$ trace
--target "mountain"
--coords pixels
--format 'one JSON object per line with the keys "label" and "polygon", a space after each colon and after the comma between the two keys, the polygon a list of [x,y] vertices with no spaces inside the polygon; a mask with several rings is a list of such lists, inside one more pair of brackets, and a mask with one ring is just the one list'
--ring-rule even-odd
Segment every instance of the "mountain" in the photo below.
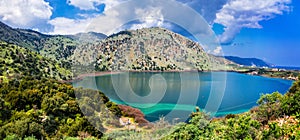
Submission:
{"label": "mountain", "polygon": [[81,42],[93,43],[94,42],[100,41],[106,38],[107,36],[105,34],[94,32],[90,32],[86,33],[80,33],[73,35],[69,35],[67,36],[75,40],[79,40]]}
{"label": "mountain", "polygon": [[11,78],[16,78],[24,76],[29,76],[38,78],[38,79],[42,77],[48,78],[52,78],[58,80],[67,80],[71,78],[72,74],[70,70],[70,64],[62,61],[60,62],[42,56],[28,49],[23,48],[16,45],[5,43],[7,42],[0,42],[0,56],[1,54],[0,61],[0,83],[4,82]]}
{"label": "mountain", "polygon": [[243,58],[232,56],[225,56],[225,58],[240,65],[249,66],[264,67],[272,67],[272,64],[266,62],[260,59],[254,58]]}
{"label": "mountain", "polygon": [[135,30],[123,31],[112,35],[101,41],[100,46],[95,49],[99,54],[97,61],[95,65],[97,70],[103,71],[110,70],[156,70],[160,71],[171,70],[187,70],[196,69],[200,71],[215,70],[225,70],[225,64],[233,62],[231,62],[222,58],[218,58],[205,52],[201,45],[195,42],[180,35],[170,31],[166,29],[156,27],[154,28],[147,28]]}
{"label": "mountain", "polygon": [[38,51],[41,47],[42,46],[42,42],[49,38],[50,36],[42,34],[38,32],[30,30],[18,29],[14,29],[5,24],[1,22],[0,23],[0,40],[9,43],[24,47],[29,49]]}
{"label": "mountain", "polygon": [[108,37],[104,34],[92,32],[86,33],[81,33],[74,35],[46,35],[32,30],[16,29],[10,27],[0,22],[0,41],[2,41],[17,45],[34,51],[45,57],[58,61],[67,61],[71,62],[73,66],[87,66],[95,70],[101,71],[110,70],[162,70],[187,70],[196,69],[201,71],[214,70],[226,70],[231,68],[225,67],[225,64],[234,64],[234,63],[223,58],[216,57],[205,52],[201,45],[180,35],[163,28],[148,28],[136,30],[124,31],[111,35]]}

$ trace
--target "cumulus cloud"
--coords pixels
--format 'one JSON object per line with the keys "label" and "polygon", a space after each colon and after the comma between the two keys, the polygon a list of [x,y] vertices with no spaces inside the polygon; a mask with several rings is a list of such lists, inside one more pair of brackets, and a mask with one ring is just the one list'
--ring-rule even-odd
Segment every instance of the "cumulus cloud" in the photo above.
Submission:
{"label": "cumulus cloud", "polygon": [[52,14],[52,8],[49,4],[49,3],[42,0],[0,0],[0,20],[10,25],[10,26],[24,28],[36,28],[41,24],[43,24],[47,22]]}
{"label": "cumulus cloud", "polygon": [[213,21],[216,23],[221,24],[225,26],[225,29],[224,33],[220,36],[220,42],[224,44],[230,44],[238,33],[239,33],[242,28],[262,28],[262,26],[258,23],[261,21],[268,20],[273,18],[277,15],[282,15],[284,11],[289,11],[289,5],[291,2],[291,0],[232,0],[223,6],[223,7],[216,15],[216,19]]}
{"label": "cumulus cloud", "polygon": [[[159,26],[160,27],[164,27],[171,26],[167,23],[164,23],[164,18],[161,7],[155,7],[151,6],[154,2],[149,1],[121,0],[68,0],[68,4],[78,7],[83,10],[97,10],[96,6],[101,4],[105,4],[105,10],[103,14],[99,14],[95,16],[87,16],[83,19],[76,19],[58,18],[52,19],[49,23],[54,26],[54,31],[51,33],[60,34],[65,34],[82,32],[87,31],[95,31],[103,33],[108,35],[122,30],[129,29],[136,29]],[[126,24],[133,21],[137,21],[133,23],[126,26]],[[85,23],[89,26],[84,26]],[[66,24],[63,23],[66,22]],[[71,29],[74,28],[74,30]]]}
{"label": "cumulus cloud", "polygon": [[82,10],[97,10],[96,6],[103,4],[105,4],[105,9],[108,9],[121,3],[121,2],[128,1],[126,0],[67,0],[67,3],[70,5],[72,5],[81,9]]}
{"label": "cumulus cloud", "polygon": [[143,18],[139,19],[140,23],[131,25],[130,29],[136,29],[152,27],[162,27],[164,24],[164,17],[161,11],[163,9],[155,7],[150,7],[147,9],[141,9],[139,8],[135,9],[135,13],[138,17],[142,17]]}
{"label": "cumulus cloud", "polygon": [[[207,51],[207,53],[212,54],[218,56],[219,56],[223,55],[223,51],[221,46],[218,46],[214,48],[212,47],[211,46],[209,50],[204,49]],[[205,46],[201,45],[205,48],[208,46]]]}
{"label": "cumulus cloud", "polygon": [[49,32],[49,34],[62,34],[60,35],[74,34],[82,32],[85,32],[86,28],[88,27],[92,20],[92,18],[82,19],[81,20],[77,19],[72,19],[61,17],[57,18],[56,18],[49,21],[48,23],[54,26],[54,28],[52,32]]}

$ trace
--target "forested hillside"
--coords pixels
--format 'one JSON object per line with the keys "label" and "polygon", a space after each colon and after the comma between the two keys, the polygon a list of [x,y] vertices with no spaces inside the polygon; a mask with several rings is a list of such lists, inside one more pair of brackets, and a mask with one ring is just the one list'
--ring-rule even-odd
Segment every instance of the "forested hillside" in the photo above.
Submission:
{"label": "forested hillside", "polygon": [[[107,36],[100,33],[91,32],[87,33],[81,33],[74,35],[48,35],[40,33],[36,31],[24,29],[15,29],[1,22],[0,23],[0,41],[7,42],[7,43],[16,45],[30,50],[36,52],[45,57],[53,59],[53,60],[74,62],[74,64],[86,65],[90,65],[95,59],[91,61],[84,61],[89,58],[94,54],[95,50],[93,46],[99,42]],[[78,54],[78,52],[82,53],[86,52],[85,55]]]}
{"label": "forested hillside", "polygon": [[71,67],[70,63],[69,63],[62,61],[58,62],[55,60],[50,59],[42,56],[35,52],[32,52],[31,50],[20,47],[15,45],[9,44],[5,42],[0,42],[0,56],[1,54],[0,61],[0,76],[1,80],[0,83],[5,82],[7,82],[7,79],[12,78],[18,78],[24,76],[31,76],[37,78],[45,77],[46,78],[51,78],[59,80],[66,80],[70,79],[72,75],[71,70],[70,72]]}

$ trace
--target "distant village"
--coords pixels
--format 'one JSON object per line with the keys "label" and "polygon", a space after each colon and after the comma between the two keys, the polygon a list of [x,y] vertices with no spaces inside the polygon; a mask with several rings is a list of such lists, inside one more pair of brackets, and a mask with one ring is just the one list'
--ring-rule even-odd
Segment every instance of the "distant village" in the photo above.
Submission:
{"label": "distant village", "polygon": [[239,66],[241,67],[249,69],[246,71],[237,71],[240,73],[245,73],[251,75],[256,75],[268,77],[280,78],[290,80],[295,80],[293,81],[299,80],[298,74],[299,76],[300,72],[299,70],[289,70],[282,68],[278,68],[260,67],[253,66],[249,67],[246,67],[242,65]]}

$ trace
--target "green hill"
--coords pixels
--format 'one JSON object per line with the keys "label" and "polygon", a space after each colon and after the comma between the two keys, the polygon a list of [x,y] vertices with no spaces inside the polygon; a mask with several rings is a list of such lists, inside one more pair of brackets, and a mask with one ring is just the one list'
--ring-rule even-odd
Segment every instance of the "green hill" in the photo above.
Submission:
{"label": "green hill", "polygon": [[59,80],[67,80],[71,78],[72,74],[70,70],[70,64],[62,61],[60,62],[56,62],[58,61],[50,59],[42,56],[37,53],[32,51],[28,49],[23,48],[16,45],[5,43],[7,42],[0,42],[0,56],[1,54],[0,61],[0,71],[1,81],[7,81],[8,78],[16,78],[24,76],[30,76],[38,78],[44,77],[47,78],[53,78]]}
{"label": "green hill", "polygon": [[38,50],[42,49],[42,44],[46,39],[50,37],[49,35],[45,35],[35,31],[31,30],[18,29],[14,29],[5,24],[1,22],[0,23],[0,40],[6,42],[27,48],[36,51],[40,51]]}
{"label": "green hill", "polygon": [[96,42],[98,42],[107,36],[100,33],[91,32],[87,33],[81,33],[74,35],[48,35],[40,33],[36,31],[23,29],[15,29],[10,27],[4,23],[0,22],[0,41],[6,42],[12,44],[14,44],[27,49],[31,50],[49,58],[60,61],[72,61],[74,57],[79,59],[73,62],[76,64],[86,64],[84,56],[75,52],[80,52],[84,51],[89,54],[93,54],[93,50],[88,46],[92,46]]}

